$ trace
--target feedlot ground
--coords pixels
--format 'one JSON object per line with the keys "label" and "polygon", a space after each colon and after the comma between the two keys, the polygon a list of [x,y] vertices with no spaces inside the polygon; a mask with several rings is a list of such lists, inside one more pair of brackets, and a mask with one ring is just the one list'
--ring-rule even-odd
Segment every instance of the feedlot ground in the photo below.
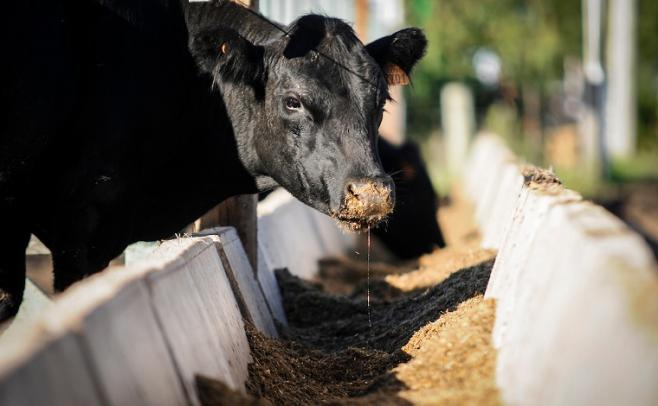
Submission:
{"label": "feedlot ground", "polygon": [[422,257],[412,266],[371,263],[370,316],[367,305],[367,267],[364,262],[342,258],[321,260],[319,278],[314,281],[304,281],[283,270],[277,273],[290,326],[280,329],[281,339],[272,339],[247,326],[253,361],[250,365],[246,396],[232,391],[220,382],[207,377],[197,377],[198,395],[203,405],[245,404],[460,404],[500,404],[495,382],[495,352],[490,343],[496,304],[482,298],[496,253],[478,248],[478,238],[470,219],[470,210],[460,198],[440,208],[441,220],[449,246]]}

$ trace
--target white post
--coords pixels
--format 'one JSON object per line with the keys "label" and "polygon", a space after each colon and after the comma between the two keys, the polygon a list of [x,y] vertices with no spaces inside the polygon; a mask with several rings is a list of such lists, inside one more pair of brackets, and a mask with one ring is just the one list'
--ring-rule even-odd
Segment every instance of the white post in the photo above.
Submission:
{"label": "white post", "polygon": [[455,82],[445,85],[441,91],[441,110],[442,126],[445,143],[446,159],[448,169],[451,175],[459,175],[466,157],[468,146],[471,138],[475,130],[475,121],[473,96],[469,88],[463,84]]}
{"label": "white post", "polygon": [[635,22],[636,0],[609,0],[609,26],[607,64],[608,80],[608,90],[606,104],[606,112],[607,122],[605,138],[606,155],[611,158],[628,157],[634,153],[636,141],[636,134],[634,86],[633,82],[635,58]]}
{"label": "white post", "polygon": [[606,172],[603,138],[605,122],[603,114],[605,93],[605,74],[601,62],[602,14],[603,10],[603,0],[583,0],[583,58],[585,82],[584,107],[580,118],[579,128],[581,136],[581,148],[585,166],[584,170],[591,176],[599,177]]}

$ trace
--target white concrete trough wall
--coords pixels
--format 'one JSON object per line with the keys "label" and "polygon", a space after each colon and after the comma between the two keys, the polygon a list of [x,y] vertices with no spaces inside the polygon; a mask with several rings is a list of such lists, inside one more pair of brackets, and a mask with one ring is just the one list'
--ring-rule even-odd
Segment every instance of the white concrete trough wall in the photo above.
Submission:
{"label": "white concrete trough wall", "polygon": [[[501,386],[508,388],[507,397],[512,404],[609,404],[658,405],[658,273],[650,253],[638,236],[632,233],[618,220],[602,209],[586,202],[573,201],[552,205],[546,213],[542,226],[528,250],[527,258],[518,275],[514,291],[486,294],[498,298],[505,311],[499,313],[494,334],[499,350],[498,378]],[[504,249],[499,255],[509,255]]]}
{"label": "white concrete trough wall", "polygon": [[[504,400],[511,405],[658,405],[658,269],[650,251],[641,238],[608,212],[554,183],[533,182],[525,168],[518,167],[508,160],[510,154],[493,135],[480,136],[472,148],[464,186],[479,212],[484,244],[499,250],[485,296],[497,299],[497,313],[493,336],[494,346],[498,349],[497,380]],[[497,184],[495,193],[481,191]],[[495,154],[506,157],[503,166],[501,160]]]}
{"label": "white concrete trough wall", "polygon": [[[160,329],[156,315],[149,303],[148,290],[143,280],[137,279],[132,281],[121,281],[107,286],[111,295],[100,303],[93,303],[87,314],[80,315],[76,301],[69,300],[62,303],[73,305],[53,316],[51,322],[61,316],[63,322],[75,323],[79,331],[81,346],[96,375],[96,380],[103,398],[111,405],[139,404],[148,405],[167,404],[174,405],[186,401],[183,389],[180,385],[174,362],[167,347],[167,342]],[[79,292],[82,300],[89,294],[85,292]],[[106,282],[108,278],[104,278],[96,283]],[[65,363],[61,369],[67,368]]]}
{"label": "white concrete trough wall", "polygon": [[148,260],[139,264],[150,270],[146,277],[152,304],[189,398],[192,402],[196,402],[194,387],[194,374],[202,374],[220,379],[232,388],[244,391],[244,383],[247,377],[247,364],[250,360],[248,343],[246,338],[242,316],[224,265],[218,251],[216,237],[186,238],[167,241],[152,253]]}
{"label": "white concrete trough wall", "polygon": [[[30,396],[44,399],[55,398],[42,404],[66,405],[71,404],[84,404],[83,399],[66,399],[65,393],[80,391],[86,399],[93,394],[100,400],[99,404],[137,404],[144,405],[167,404],[180,404],[186,401],[164,340],[150,305],[143,281],[128,273],[109,272],[89,279],[72,288],[51,306],[34,327],[33,335],[39,337],[13,352],[19,360],[6,359],[1,362],[0,393],[4,393],[12,382],[16,382],[9,405],[30,405]],[[50,372],[45,385],[28,386],[30,372],[40,363],[39,367]],[[89,377],[77,383],[74,379],[80,376]],[[58,354],[65,347],[67,355]],[[70,377],[67,381],[57,374]]]}
{"label": "white concrete trough wall", "polygon": [[222,227],[215,229],[217,233],[217,247],[230,280],[234,287],[234,292],[238,299],[238,303],[244,307],[243,315],[249,319],[258,330],[272,337],[278,336],[272,313],[269,307],[260,285],[256,277],[256,273],[252,268],[235,229],[231,227]]}
{"label": "white concrete trough wall", "polygon": [[315,214],[313,209],[298,201],[283,189],[278,189],[259,204],[258,209],[259,219],[258,230],[263,249],[270,266],[277,268],[287,267],[291,273],[304,278],[312,278],[317,271],[317,260],[323,256],[339,254],[344,250],[346,244],[340,231],[336,226],[329,228],[326,222],[320,220],[321,213]]}
{"label": "white concrete trough wall", "polygon": [[518,165],[507,160],[500,168],[500,182],[498,185],[498,190],[504,190],[506,193],[493,193],[488,217],[481,220],[480,224],[483,231],[483,237],[482,246],[486,248],[492,248],[497,249],[502,245],[511,225],[510,219],[513,218],[516,208],[522,195],[522,189],[524,182],[524,178],[519,172]]}
{"label": "white concrete trough wall", "polygon": [[316,259],[322,256],[323,247],[319,238],[315,232],[315,227],[303,204],[299,202],[283,190],[279,188],[258,205],[258,239],[262,249],[265,253],[267,264],[270,269],[274,269],[287,267],[291,273],[304,278],[311,278],[316,268]]}
{"label": "white concrete trough wall", "polygon": [[318,260],[324,257],[340,255],[355,245],[356,238],[355,234],[341,231],[333,219],[303,204],[283,189],[277,189],[258,205],[258,236],[259,252],[257,276],[273,315],[280,323],[287,324],[281,302],[280,292],[274,273],[275,269],[286,268],[293,274],[310,280],[318,273]]}
{"label": "white concrete trough wall", "polygon": [[94,374],[86,360],[76,335],[72,331],[53,336],[46,331],[35,329],[25,336],[21,343],[15,341],[4,344],[12,348],[4,348],[0,363],[2,367],[0,371],[0,405],[91,405],[104,404],[94,381]]}
{"label": "white concrete trough wall", "polygon": [[287,325],[287,320],[283,306],[281,293],[274,272],[276,268],[270,258],[267,250],[265,250],[263,242],[258,241],[258,255],[257,278],[273,317],[277,322],[285,326]]}
{"label": "white concrete trough wall", "polygon": [[[258,294],[252,289],[258,288],[253,271],[246,260],[232,229],[218,229],[218,235],[200,238],[187,238],[165,242],[146,259],[127,267],[111,269],[81,282],[59,297],[29,329],[26,340],[0,356],[0,404],[17,405],[47,404],[54,405],[81,405],[96,404],[119,405],[177,405],[197,403],[194,382],[195,374],[201,374],[220,379],[234,389],[244,391],[250,354],[242,317],[254,321],[258,329],[273,325],[269,311],[254,317],[255,309],[262,310],[264,301],[261,294],[260,305],[251,303]],[[235,273],[249,276],[235,278]],[[241,308],[249,314],[241,314]]]}
{"label": "white concrete trough wall", "polygon": [[[518,175],[518,171],[514,156],[504,145],[501,140],[490,134],[480,134],[470,152],[463,178],[466,194],[473,201],[475,210],[475,219],[483,235],[483,248],[498,248],[502,242],[502,231],[511,216],[514,201],[518,196],[523,179]],[[507,220],[502,216],[508,216]]]}

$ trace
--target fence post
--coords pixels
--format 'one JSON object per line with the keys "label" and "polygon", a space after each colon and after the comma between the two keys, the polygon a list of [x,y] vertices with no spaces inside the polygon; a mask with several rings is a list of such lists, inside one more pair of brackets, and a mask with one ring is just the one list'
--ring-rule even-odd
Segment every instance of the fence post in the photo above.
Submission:
{"label": "fence post", "polygon": [[[257,259],[257,218],[256,214],[257,198],[256,194],[235,196],[227,199],[211,210],[196,222],[194,227],[198,232],[202,229],[220,226],[230,226],[235,227],[239,236],[254,272],[256,272],[258,262]],[[258,11],[258,0],[234,0],[237,2]]]}
{"label": "fence post", "polygon": [[585,105],[581,116],[579,125],[580,129],[582,154],[585,162],[585,170],[588,176],[599,178],[607,172],[604,140],[605,128],[605,116],[604,116],[606,77],[601,61],[601,54],[603,26],[603,0],[582,0],[583,10],[583,71],[585,79],[584,99]]}
{"label": "fence post", "polygon": [[246,253],[253,270],[256,271],[257,267],[257,246],[257,217],[256,213],[257,203],[257,195],[253,194],[251,195],[241,195],[230,198],[219,204],[216,208],[218,216],[218,225],[235,227]]}
{"label": "fence post", "polygon": [[608,0],[609,13],[607,65],[608,81],[605,113],[607,118],[607,124],[605,128],[605,153],[607,158],[627,158],[633,155],[636,145],[636,136],[635,79],[635,62],[636,30],[635,17],[637,10],[636,0]]}
{"label": "fence post", "polygon": [[453,82],[445,85],[442,89],[440,94],[441,102],[441,113],[443,136],[444,135],[447,164],[450,176],[455,176],[461,174],[462,166],[466,159],[469,144],[472,137],[475,132],[475,121],[474,104],[472,92],[466,85],[458,82]]}

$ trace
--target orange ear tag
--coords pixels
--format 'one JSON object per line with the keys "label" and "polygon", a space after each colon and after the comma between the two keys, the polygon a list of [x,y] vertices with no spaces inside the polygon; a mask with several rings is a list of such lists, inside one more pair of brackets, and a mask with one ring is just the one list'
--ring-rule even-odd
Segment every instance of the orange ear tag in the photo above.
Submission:
{"label": "orange ear tag", "polygon": [[386,63],[384,70],[385,74],[388,85],[392,86],[397,85],[408,85],[410,82],[409,76],[400,67],[396,65],[391,63]]}

